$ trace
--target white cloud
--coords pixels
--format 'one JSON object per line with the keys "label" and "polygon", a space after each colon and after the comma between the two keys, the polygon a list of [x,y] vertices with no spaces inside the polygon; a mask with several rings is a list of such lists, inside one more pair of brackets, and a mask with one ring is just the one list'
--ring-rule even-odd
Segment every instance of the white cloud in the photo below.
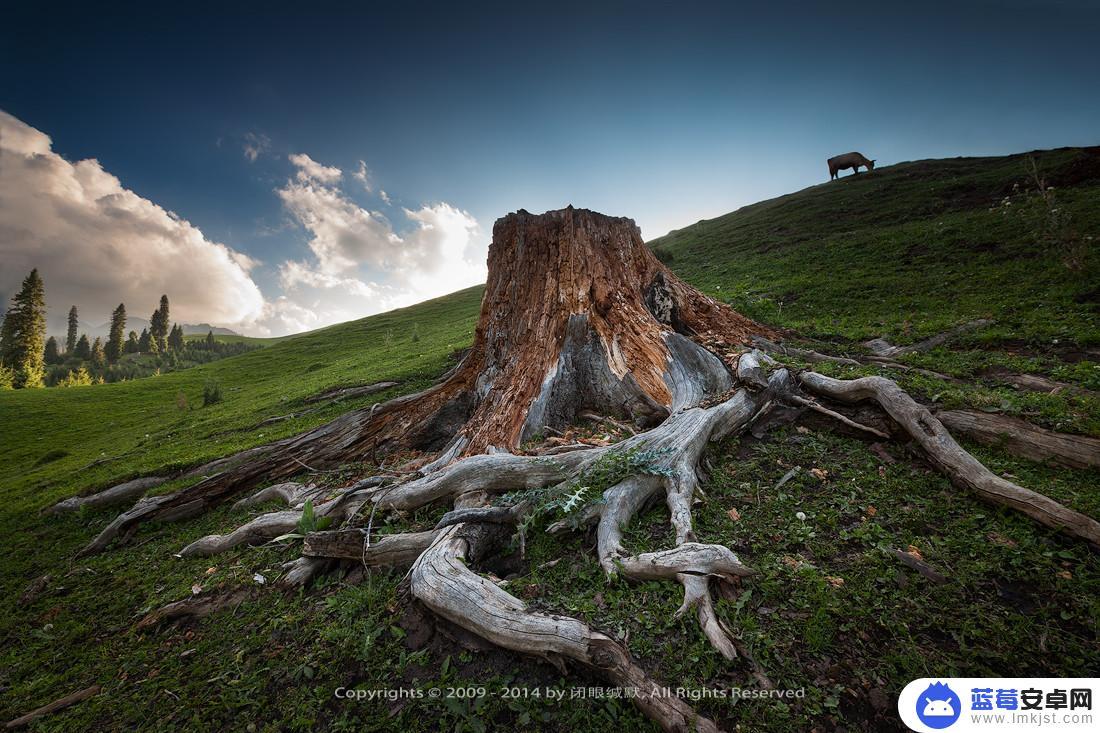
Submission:
{"label": "white cloud", "polygon": [[333,184],[340,180],[342,173],[339,168],[325,166],[315,161],[306,154],[292,154],[287,157],[293,165],[298,168],[297,179],[302,182],[315,181],[322,184]]}
{"label": "white cloud", "polygon": [[248,256],[206,238],[200,230],[182,218],[126,188],[94,158],[71,163],[52,151],[50,137],[0,110],[0,293],[9,298],[28,271],[37,266],[44,279],[52,326],[63,320],[70,305],[77,304],[85,323],[103,323],[120,301],[125,303],[129,313],[147,318],[164,292],[170,296],[173,320],[233,324],[257,320],[264,312],[264,299],[249,273],[257,263]]}
{"label": "white cloud", "polygon": [[358,169],[353,173],[353,177],[361,183],[364,188],[368,193],[372,191],[372,186],[370,172],[366,165],[365,161],[361,160],[359,162]]}
{"label": "white cloud", "polygon": [[[416,209],[401,209],[400,227],[395,227],[382,213],[362,208],[339,187],[344,173],[300,153],[290,156],[295,172],[276,193],[293,223],[303,228],[309,238],[301,256],[270,264],[281,291],[266,299],[252,277],[261,264],[244,253],[208,239],[192,223],[129,190],[93,158],[72,163],[54,152],[48,136],[0,110],[0,298],[9,299],[26,273],[36,266],[45,279],[52,332],[61,330],[69,305],[76,304],[86,325],[103,324],[120,301],[125,303],[130,314],[147,319],[163,292],[170,296],[173,320],[230,326],[246,333],[281,335],[308,330],[416,303],[484,281],[486,249],[477,221],[468,213],[447,203],[425,204]],[[251,160],[270,148],[269,139],[258,136],[246,139],[245,156]],[[351,176],[367,187],[369,171],[364,161]]]}
{"label": "white cloud", "polygon": [[271,146],[271,141],[269,137],[263,134],[249,132],[244,135],[244,143],[243,150],[245,158],[251,162],[255,162],[261,154],[267,153]]}
{"label": "white cloud", "polygon": [[391,200],[389,196],[385,190],[380,190],[379,194],[381,198],[385,204],[389,205],[391,204]]}
{"label": "white cloud", "polygon": [[287,298],[301,308],[317,313],[319,322],[331,323],[407,305],[444,294],[484,281],[486,248],[480,237],[479,223],[470,214],[446,203],[424,205],[416,210],[401,210],[411,230],[399,234],[383,214],[362,208],[334,185],[327,185],[314,175],[302,176],[305,165],[299,165],[299,174],[276,191],[291,217],[311,235],[308,245],[313,257],[308,261],[289,260],[280,266],[280,283]]}

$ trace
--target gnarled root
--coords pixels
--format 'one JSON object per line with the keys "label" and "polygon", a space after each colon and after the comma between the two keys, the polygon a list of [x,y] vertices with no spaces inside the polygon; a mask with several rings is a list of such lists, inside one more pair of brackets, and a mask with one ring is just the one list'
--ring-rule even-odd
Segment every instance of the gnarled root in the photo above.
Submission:
{"label": "gnarled root", "polygon": [[932,464],[958,486],[968,489],[990,503],[1013,508],[1047,526],[1095,544],[1100,544],[1100,522],[1068,508],[1043,495],[1022,487],[993,473],[959,445],[941,423],[925,408],[917,403],[892,380],[875,376],[840,381],[814,372],[805,372],[800,375],[801,384],[813,392],[845,403],[869,399],[876,401],[923,450]]}
{"label": "gnarled root", "polygon": [[1054,432],[1037,427],[1017,418],[972,410],[951,410],[937,412],[936,416],[951,432],[983,444],[1000,446],[1012,454],[1036,461],[1046,462],[1073,468],[1100,468],[1100,439],[1077,435]]}
{"label": "gnarled root", "polygon": [[74,511],[86,506],[90,509],[97,509],[109,506],[117,505],[132,501],[142,496],[150,489],[160,485],[165,482],[168,478],[156,476],[148,476],[134,479],[90,495],[72,497],[61,501],[48,508],[45,512],[56,514]]}
{"label": "gnarled root", "polygon": [[718,731],[713,721],[700,716],[679,698],[661,694],[660,687],[633,661],[625,647],[576,619],[529,612],[523,602],[467,568],[467,561],[475,559],[491,543],[493,530],[484,525],[458,524],[443,530],[443,535],[426,550],[414,564],[411,575],[412,593],[432,611],[504,648],[548,658],[565,658],[575,660],[615,684],[633,691],[634,701],[642,711],[668,731]]}
{"label": "gnarled root", "polygon": [[313,486],[291,482],[284,482],[267,487],[250,496],[237,501],[233,506],[234,509],[244,508],[261,504],[278,499],[292,507],[303,503],[306,499],[311,498],[320,491]]}
{"label": "gnarled root", "polygon": [[[305,509],[297,503],[302,497],[315,492],[307,488],[283,489],[283,493],[289,493],[291,503],[297,505],[294,509],[267,513],[256,517],[228,534],[206,536],[189,544],[179,553],[180,557],[208,556],[225,552],[242,544],[258,544],[292,532],[300,525]],[[315,518],[325,517],[336,523],[354,514],[369,499],[370,489],[357,489],[353,486],[344,490],[338,497],[318,505],[314,510]],[[293,483],[285,486],[299,486]]]}
{"label": "gnarled root", "polygon": [[236,606],[250,598],[254,592],[251,588],[236,588],[231,590],[198,595],[168,604],[145,615],[135,627],[139,630],[187,618],[201,618],[227,607]]}

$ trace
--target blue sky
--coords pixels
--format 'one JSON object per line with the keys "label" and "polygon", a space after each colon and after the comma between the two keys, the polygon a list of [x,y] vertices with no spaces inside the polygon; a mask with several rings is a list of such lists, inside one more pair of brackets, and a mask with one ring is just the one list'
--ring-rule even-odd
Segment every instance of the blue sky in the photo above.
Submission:
{"label": "blue sky", "polygon": [[[260,294],[204,311],[202,296],[170,293],[189,320],[233,321],[243,331],[274,333],[316,326],[434,295],[474,278],[495,218],[519,208],[540,211],[571,204],[635,218],[647,239],[743,205],[827,180],[826,157],[856,149],[886,165],[907,159],[1007,153],[1037,148],[1100,143],[1099,2],[1001,0],[943,3],[846,3],[772,3],[548,4],[543,10],[516,3],[355,8],[317,2],[283,11],[261,4],[233,11],[194,3],[173,17],[153,7],[7,10],[0,36],[0,111],[51,138],[51,152],[71,162],[92,158],[127,191],[172,212],[233,253]],[[79,296],[95,310],[110,302],[72,284],[61,259],[45,274],[57,284],[50,316]],[[0,273],[34,262],[30,235],[19,248],[0,244]],[[341,174],[316,179],[290,157],[302,155]],[[0,230],[33,227],[0,202]],[[317,217],[357,216],[351,206],[367,214],[350,232]],[[53,247],[85,247],[71,231],[51,232]],[[430,259],[443,251],[446,272],[432,272]],[[169,241],[157,263],[181,256]],[[238,288],[239,273],[209,283]],[[365,183],[355,176],[362,162],[369,174]],[[142,314],[156,303],[128,307]],[[139,288],[126,297],[152,297]]]}

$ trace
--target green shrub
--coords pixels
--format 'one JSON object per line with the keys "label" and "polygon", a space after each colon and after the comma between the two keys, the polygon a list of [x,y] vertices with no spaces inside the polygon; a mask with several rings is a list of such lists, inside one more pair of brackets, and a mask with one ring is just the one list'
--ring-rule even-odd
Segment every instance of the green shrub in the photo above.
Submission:
{"label": "green shrub", "polygon": [[70,370],[67,375],[57,382],[57,387],[65,387],[89,386],[94,383],[92,376],[83,366],[75,370]]}
{"label": "green shrub", "polygon": [[223,398],[220,382],[216,380],[210,380],[204,385],[203,394],[203,406],[209,406],[221,402]]}

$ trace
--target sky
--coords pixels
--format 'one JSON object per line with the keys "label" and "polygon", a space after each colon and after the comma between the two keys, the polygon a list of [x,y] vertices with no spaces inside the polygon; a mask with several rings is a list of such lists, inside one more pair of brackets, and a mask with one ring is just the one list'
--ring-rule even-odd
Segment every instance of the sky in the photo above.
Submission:
{"label": "sky", "polygon": [[521,208],[536,212],[572,205],[636,219],[646,240],[740,206],[827,181],[826,157],[856,149],[881,165],[924,158],[1001,154],[1041,148],[1100,144],[1100,53],[1100,0],[961,0],[953,2],[779,2],[762,3],[417,3],[231,4],[188,3],[167,13],[153,4],[7,6],[0,28],[0,295],[5,303],[32,266],[44,274],[52,329],[76,303],[86,323],[104,323],[120,300],[132,314],[148,318],[162,292],[170,296],[174,321],[225,325],[245,334],[281,336],[407,305],[484,281],[487,248],[495,219]]}

